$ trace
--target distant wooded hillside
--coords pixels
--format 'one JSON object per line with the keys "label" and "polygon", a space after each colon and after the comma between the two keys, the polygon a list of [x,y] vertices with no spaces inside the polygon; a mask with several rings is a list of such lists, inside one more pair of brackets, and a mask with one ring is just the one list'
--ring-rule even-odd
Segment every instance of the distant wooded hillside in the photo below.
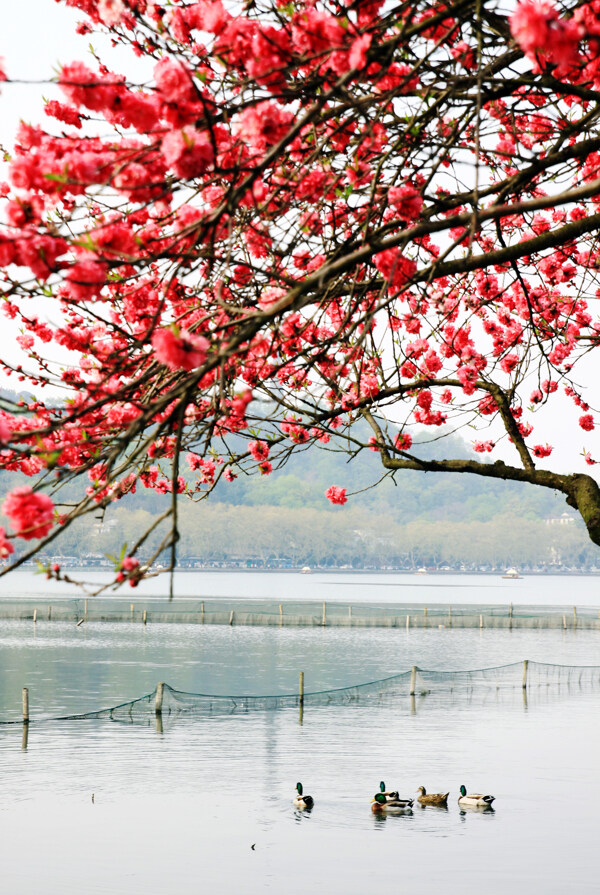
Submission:
{"label": "distant wooded hillside", "polygon": [[[377,481],[381,471],[376,458],[364,453],[348,464],[347,455],[326,449],[314,451],[296,454],[285,467],[261,478],[241,476],[232,484],[222,482],[208,501],[181,500],[181,524],[180,559],[191,562],[296,566],[309,565],[371,567],[504,567],[508,565],[589,568],[600,560],[580,521],[561,516],[568,510],[562,497],[532,486],[465,476],[403,472],[394,480]],[[139,487],[136,493],[81,521],[53,544],[54,555],[73,556],[117,554],[124,541],[131,545],[169,498]],[[323,493],[332,483],[356,492],[345,507],[331,507]],[[0,486],[2,494],[26,479],[15,474],[3,474]],[[457,439],[451,450],[468,455],[469,448]],[[159,543],[160,531],[148,541],[148,548]],[[422,446],[423,457],[433,451]]]}

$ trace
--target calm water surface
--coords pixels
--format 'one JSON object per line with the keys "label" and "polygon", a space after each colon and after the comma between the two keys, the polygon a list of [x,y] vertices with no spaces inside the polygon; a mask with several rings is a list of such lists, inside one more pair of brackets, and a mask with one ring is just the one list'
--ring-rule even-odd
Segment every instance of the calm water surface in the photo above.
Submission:
{"label": "calm water surface", "polygon": [[[574,605],[600,607],[600,574],[571,576],[527,575],[515,580],[504,580],[500,574],[431,574],[356,572],[324,572],[316,570],[307,576],[298,572],[265,572],[250,570],[201,570],[177,572],[175,578],[175,594],[177,598],[212,599],[268,599],[277,602],[289,600],[389,603],[498,605]],[[62,582],[46,581],[44,576],[30,571],[18,571],[0,580],[0,598],[76,598],[82,596],[79,590]],[[164,599],[168,593],[168,577],[163,575],[143,582],[134,592],[125,586],[115,594],[120,597]],[[75,569],[69,572],[75,578],[81,578],[98,583],[109,583],[112,579],[109,573]]]}
{"label": "calm water surface", "polygon": [[[525,704],[521,688],[432,694],[386,706],[307,707],[301,726],[296,710],[260,711],[204,718],[166,719],[160,734],[154,723],[124,724],[105,721],[44,721],[40,719],[113,705],[152,691],[159,679],[190,692],[263,694],[294,692],[302,669],[308,690],[339,687],[377,679],[417,666],[440,670],[488,667],[528,659],[561,664],[600,665],[600,633],[592,631],[531,630],[271,629],[187,625],[73,624],[0,622],[0,720],[19,719],[22,686],[30,687],[32,724],[24,751],[21,724],[0,725],[2,884],[11,895],[101,893],[156,895],[173,891],[228,893],[298,893],[308,891],[360,895],[378,886],[458,893],[475,886],[493,894],[598,892],[595,855],[600,779],[596,764],[600,748],[600,688],[534,687]],[[410,816],[377,818],[368,807],[380,779],[409,796],[422,783],[431,791],[451,789],[448,811],[415,808]],[[456,801],[459,785],[497,795],[494,813],[460,813]],[[311,814],[296,812],[291,804],[297,779],[317,800]],[[594,579],[559,579],[569,602],[580,602],[581,581],[588,581],[590,601],[597,585]],[[354,582],[357,602],[384,592],[389,585],[366,582],[365,592]]]}

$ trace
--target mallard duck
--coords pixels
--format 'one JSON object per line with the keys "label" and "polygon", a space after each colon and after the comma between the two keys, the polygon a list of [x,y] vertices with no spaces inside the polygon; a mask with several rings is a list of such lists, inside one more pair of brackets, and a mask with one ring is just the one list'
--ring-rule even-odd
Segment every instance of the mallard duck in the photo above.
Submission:
{"label": "mallard duck", "polygon": [[411,808],[413,804],[413,800],[409,799],[404,799],[388,800],[385,793],[381,792],[375,795],[371,803],[371,808],[374,813],[380,812],[393,814],[396,813],[401,813]]}
{"label": "mallard duck", "polygon": [[460,795],[458,800],[458,804],[463,806],[480,807],[491,807],[492,803],[495,799],[495,797],[491,795],[475,794],[467,794],[466,788],[463,784],[460,788]]}
{"label": "mallard duck", "polygon": [[380,785],[380,793],[384,795],[387,801],[395,801],[399,800],[399,795],[398,791],[386,791],[385,782],[381,780]]}
{"label": "mallard duck", "polygon": [[417,799],[418,802],[423,805],[438,806],[442,806],[446,807],[449,794],[449,791],[444,794],[440,793],[431,794],[427,794],[426,790],[424,786],[420,786],[416,791],[420,794]]}
{"label": "mallard duck", "polygon": [[294,806],[301,809],[311,809],[314,804],[314,800],[312,796],[303,794],[303,789],[302,785],[299,781],[296,786],[297,794],[293,801]]}

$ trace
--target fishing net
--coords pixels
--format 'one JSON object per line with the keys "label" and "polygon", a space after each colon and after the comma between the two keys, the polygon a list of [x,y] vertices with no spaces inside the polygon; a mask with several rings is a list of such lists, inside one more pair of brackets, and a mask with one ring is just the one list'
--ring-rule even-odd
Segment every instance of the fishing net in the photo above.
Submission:
{"label": "fishing net", "polygon": [[100,621],[144,623],[172,623],[296,627],[303,626],[419,628],[527,628],[600,629],[599,609],[572,607],[543,607],[500,605],[463,605],[451,607],[441,604],[434,604],[426,607],[420,604],[387,604],[295,601],[283,600],[279,603],[272,600],[208,600],[181,599],[170,602],[165,599],[127,601],[120,598],[61,599],[52,603],[42,597],[17,600],[1,599],[0,604],[0,618],[37,621],[66,621],[78,624]]}
{"label": "fishing net", "polygon": [[307,709],[325,706],[381,706],[397,704],[400,699],[436,695],[445,699],[477,694],[484,700],[488,695],[509,692],[531,696],[541,693],[567,693],[600,691],[600,666],[557,665],[534,662],[520,662],[501,666],[469,670],[443,671],[415,668],[383,679],[352,686],[304,693],[302,700],[299,693],[264,695],[221,695],[184,692],[162,683],[153,692],[128,702],[97,711],[44,720],[75,720],[98,719],[129,723],[152,723],[157,715],[170,719],[186,715],[207,716],[240,714],[288,709]]}

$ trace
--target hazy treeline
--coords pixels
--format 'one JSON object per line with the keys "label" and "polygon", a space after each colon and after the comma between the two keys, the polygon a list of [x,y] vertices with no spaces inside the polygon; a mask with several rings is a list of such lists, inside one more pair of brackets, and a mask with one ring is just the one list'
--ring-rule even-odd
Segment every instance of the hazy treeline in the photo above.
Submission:
{"label": "hazy treeline", "polygon": [[[600,563],[600,555],[578,518],[569,525],[546,524],[568,510],[563,499],[547,490],[528,485],[476,477],[409,472],[379,481],[381,470],[373,453],[366,451],[349,464],[346,455],[325,449],[296,454],[284,467],[267,477],[241,476],[232,484],[222,483],[208,501],[180,498],[180,540],[177,551],[181,559],[203,562],[253,561],[260,564],[381,566],[435,566],[466,564],[495,566],[549,564],[582,567]],[[123,543],[133,544],[171,498],[138,486],[137,492],[78,521],[51,544],[52,555],[73,556],[118,554]],[[324,490],[333,483],[355,493],[344,508],[332,507],[324,497]],[[0,497],[17,484],[30,483],[24,476],[4,472],[0,484]],[[469,447],[454,437],[451,450],[469,455]],[[160,542],[161,530],[156,530],[147,543],[148,553]],[[434,449],[423,445],[418,450],[425,457]]]}
{"label": "hazy treeline", "polygon": [[[323,511],[308,508],[291,510],[280,507],[234,507],[219,503],[206,502],[199,505],[183,504],[180,512],[181,534],[178,551],[181,559],[208,562],[252,561],[261,564],[281,563],[296,566],[435,566],[464,564],[489,565],[498,568],[511,565],[561,564],[580,567],[594,564],[598,558],[597,548],[591,543],[582,525],[548,525],[543,521],[504,515],[485,522],[408,521],[402,526],[390,516],[355,509]],[[56,553],[66,556],[92,551],[98,554],[117,553],[125,540],[130,545],[153,519],[153,513],[143,509],[131,511],[119,506],[111,516],[112,522],[100,525],[91,517],[81,522],[56,543]],[[159,543],[159,531],[152,536],[150,548]]]}

